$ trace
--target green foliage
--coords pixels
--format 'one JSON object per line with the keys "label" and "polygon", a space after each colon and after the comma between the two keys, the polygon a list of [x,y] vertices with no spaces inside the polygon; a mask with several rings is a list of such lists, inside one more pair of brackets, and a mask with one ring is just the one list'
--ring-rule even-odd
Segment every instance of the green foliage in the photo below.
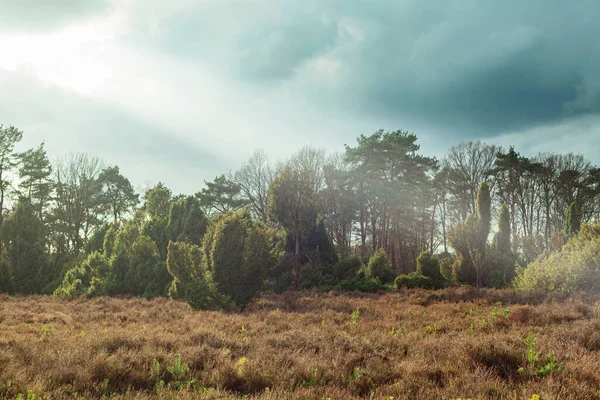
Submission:
{"label": "green foliage", "polygon": [[491,223],[491,204],[490,189],[487,182],[482,182],[478,191],[476,204],[477,208],[477,233],[479,241],[478,245],[485,252],[484,248],[490,231]]}
{"label": "green foliage", "polygon": [[228,179],[223,174],[216,177],[213,182],[205,182],[206,187],[200,192],[196,194],[197,197],[204,208],[209,215],[225,213],[238,210],[247,205],[247,201],[240,196],[241,190],[240,186]]}
{"label": "green foliage", "polygon": [[572,202],[569,207],[566,216],[564,226],[564,238],[565,242],[572,238],[572,237],[576,236],[579,231],[580,227],[580,218],[576,203]]}
{"label": "green foliage", "polygon": [[307,262],[300,267],[300,289],[310,289],[321,285],[323,277],[321,270],[321,266],[317,263]]}
{"label": "green foliage", "polygon": [[154,358],[153,363],[151,369],[151,380],[154,384],[153,390],[156,392],[160,391],[164,386],[165,382],[164,381],[164,377],[161,373],[160,363],[155,359]]}
{"label": "green foliage", "polygon": [[199,245],[207,229],[207,220],[202,210],[200,201],[192,196],[189,196],[184,199],[171,203],[168,221],[166,228],[167,236],[170,241],[179,242],[183,241]]}
{"label": "green foliage", "polygon": [[476,281],[476,275],[475,268],[471,259],[470,252],[470,242],[474,226],[473,222],[475,221],[473,215],[470,215],[464,223],[459,222],[448,231],[448,240],[451,246],[453,247],[456,254],[456,258],[452,267],[452,271],[453,281],[465,284],[474,284]]}
{"label": "green foliage", "polygon": [[141,225],[143,217],[143,213],[141,214],[136,214],[136,217],[124,223],[120,230],[117,232],[111,254],[117,254],[120,252],[128,252],[131,247],[135,242],[140,235]]}
{"label": "green foliage", "polygon": [[118,166],[113,166],[105,169],[101,172],[98,178],[98,182],[102,189],[99,200],[109,211],[113,218],[114,223],[120,221],[122,217],[134,209],[139,202],[139,195],[135,191],[129,180],[121,174]]}
{"label": "green foliage", "polygon": [[394,275],[391,263],[387,255],[383,249],[379,249],[372,255],[367,266],[365,270],[365,277],[368,279],[379,279],[383,283],[391,283],[394,279]]}
{"label": "green foliage", "polygon": [[89,254],[93,252],[103,252],[104,246],[105,237],[107,233],[110,229],[112,225],[110,224],[105,224],[100,227],[94,231],[94,232],[84,247],[85,254]]}
{"label": "green foliage", "polygon": [[[109,258],[112,256],[117,236],[120,230],[120,226],[118,223],[114,223],[109,226],[103,237],[103,243],[102,248],[105,256]],[[100,249],[95,251],[101,251]]]}
{"label": "green foliage", "polygon": [[0,260],[0,293],[14,293],[14,287],[13,274],[9,263],[5,260]]}
{"label": "green foliage", "polygon": [[333,286],[326,286],[323,288],[325,291],[334,290],[341,292],[345,292],[358,291],[363,292],[374,293],[387,290],[387,286],[383,285],[377,278],[373,279],[368,279],[360,276],[356,276],[351,278],[340,281],[339,283]]}
{"label": "green foliage", "polygon": [[25,199],[31,203],[35,210],[36,215],[43,221],[45,220],[44,212],[51,200],[51,197],[54,186],[51,176],[52,172],[52,167],[46,151],[44,147],[45,143],[42,142],[37,148],[27,150],[19,155],[20,162],[19,173],[20,182],[19,183],[19,194],[22,199]]}
{"label": "green foliage", "polygon": [[317,214],[316,207],[316,195],[311,187],[310,174],[306,171],[296,168],[288,164],[274,180],[269,188],[268,215],[271,220],[278,223],[286,229],[295,238],[295,254],[298,255],[300,242],[301,238],[306,237],[314,225]]}
{"label": "green foliage", "polygon": [[469,214],[463,224],[460,221],[456,226],[450,229],[448,235],[448,240],[450,244],[454,249],[457,256],[453,268],[453,276],[456,281],[460,283],[473,284],[480,287],[487,283],[489,270],[486,256],[488,248],[487,243],[491,221],[491,202],[489,185],[484,181],[480,186],[477,197],[477,215]]}
{"label": "green foliage", "polygon": [[440,259],[440,273],[443,278],[444,279],[450,282],[454,280],[453,273],[453,265],[455,261],[455,259],[449,254],[444,254]]}
{"label": "green foliage", "polygon": [[247,212],[234,212],[223,215],[215,226],[211,237],[208,241],[211,246],[208,263],[209,269],[219,291],[233,299],[235,303],[241,306],[246,305],[260,289],[265,278],[271,261],[270,250],[265,230],[254,226]]}
{"label": "green foliage", "polygon": [[427,277],[433,280],[438,280],[438,281],[443,279],[440,269],[440,263],[438,258],[430,253],[424,250],[417,259],[417,272],[422,275]]}
{"label": "green foliage", "polygon": [[166,367],[171,376],[171,380],[168,385],[168,387],[175,390],[179,390],[182,388],[188,387],[195,383],[195,379],[186,379],[189,372],[189,368],[187,364],[181,362],[181,358],[180,354],[176,354],[175,363],[173,366]]}
{"label": "green foliage", "polygon": [[405,275],[400,275],[395,279],[394,284],[394,289],[399,289],[405,286],[409,289],[419,288],[428,289],[438,289],[444,287],[443,281],[440,279],[435,280],[429,277],[423,275],[416,271]]}
{"label": "green foliage", "polygon": [[5,254],[9,267],[4,270],[5,274],[12,272],[12,280],[15,292],[30,294],[38,291],[55,277],[46,273],[47,260],[45,256],[44,228],[32,205],[26,199],[19,202],[3,223],[0,234],[5,246]]}
{"label": "green foliage", "polygon": [[357,325],[360,318],[360,311],[357,307],[352,313],[350,318],[352,326],[353,325]]}
{"label": "green foliage", "polygon": [[[318,262],[323,266],[333,266],[338,260],[337,254],[326,230],[323,218],[321,216],[308,236],[307,245],[307,253],[310,254],[310,258],[312,262]],[[323,270],[322,274],[329,274],[333,271]]]}
{"label": "green foliage", "polygon": [[140,233],[141,235],[150,237],[156,244],[160,255],[161,260],[166,261],[169,241],[167,228],[168,222],[168,217],[150,217],[143,222]]}
{"label": "green foliage", "polygon": [[192,308],[197,309],[212,309],[222,305],[221,300],[222,300],[213,284],[211,275],[205,270],[202,264],[202,259],[201,250],[198,246],[182,242],[170,242],[168,248],[167,267],[170,274],[175,278],[169,290],[169,294],[177,298],[185,299]]}
{"label": "green foliage", "polygon": [[170,209],[170,204],[172,197],[172,192],[161,183],[159,183],[153,188],[147,191],[145,195],[145,209],[148,215],[151,219],[164,218],[168,217]]}
{"label": "green foliage", "polygon": [[101,277],[105,277],[108,273],[110,266],[104,255],[98,252],[94,252],[87,257],[84,261],[77,266],[67,271],[60,286],[55,290],[54,294],[56,297],[69,298],[73,298],[85,294],[92,296],[104,294],[104,284],[101,280]]}
{"label": "green foliage", "polygon": [[144,236],[139,236],[129,250],[129,267],[126,277],[127,285],[131,294],[142,295],[145,297],[152,297],[163,294],[164,289],[169,282],[168,274],[165,266],[162,262],[156,244],[150,237]]}
{"label": "green foliage", "polygon": [[536,341],[531,332],[530,332],[524,341],[524,343],[528,346],[527,359],[527,363],[525,367],[520,367],[517,371],[521,374],[527,374],[533,376],[544,376],[562,372],[564,369],[564,365],[561,365],[556,358],[554,353],[550,353],[546,358],[545,363],[541,363],[542,358],[541,353],[535,349],[535,345]]}
{"label": "green foliage", "polygon": [[364,268],[364,265],[362,261],[359,257],[348,257],[340,259],[334,266],[333,269],[333,277],[339,281],[340,281],[354,277],[360,270]]}
{"label": "green foliage", "polygon": [[244,246],[242,270],[240,274],[241,282],[238,286],[236,296],[230,295],[238,305],[244,305],[250,302],[253,297],[259,292],[266,277],[268,271],[274,260],[270,252],[270,245],[267,231],[258,225],[250,228],[247,234]]}
{"label": "green foliage", "polygon": [[596,232],[600,230],[599,226],[594,227],[584,226],[578,235],[573,237],[560,251],[550,253],[547,257],[538,259],[530,264],[525,268],[520,268],[514,281],[514,285],[517,290],[539,290],[553,292],[570,293],[583,290],[600,290],[600,235]]}
{"label": "green foliage", "polygon": [[516,258],[513,253],[511,247],[511,239],[510,217],[508,208],[505,204],[501,206],[498,221],[498,230],[494,236],[490,249],[488,260],[489,270],[489,282],[490,286],[497,288],[503,287],[509,284],[514,279]]}
{"label": "green foliage", "polygon": [[303,384],[304,387],[309,388],[315,386],[321,386],[325,385],[325,381],[322,379],[319,380],[317,377],[317,373],[318,373],[317,369],[313,369],[311,373],[311,376],[309,380],[303,380],[302,384]]}

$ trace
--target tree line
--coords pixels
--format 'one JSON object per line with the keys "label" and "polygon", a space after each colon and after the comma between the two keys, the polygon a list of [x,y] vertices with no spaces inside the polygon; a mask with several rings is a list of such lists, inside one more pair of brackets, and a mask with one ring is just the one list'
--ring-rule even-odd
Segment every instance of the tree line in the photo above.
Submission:
{"label": "tree line", "polygon": [[21,153],[15,150],[24,133],[13,126],[0,126],[0,290],[11,293],[53,293],[58,296],[103,295],[169,296],[184,299],[199,308],[246,304],[259,291],[320,287],[344,290],[376,290],[395,280],[397,286],[440,287],[450,282],[499,287],[509,285],[520,269],[559,248],[585,224],[600,217],[600,170],[579,154],[542,153],[530,158],[521,155],[512,147],[506,149],[480,142],[463,142],[451,148],[441,160],[421,154],[416,135],[402,130],[361,135],[340,154],[305,146],[287,160],[273,162],[259,149],[237,170],[218,176],[193,195],[175,195],[161,182],[139,195],[117,166],[106,166],[100,159],[86,154],[71,154],[50,163],[44,144]]}

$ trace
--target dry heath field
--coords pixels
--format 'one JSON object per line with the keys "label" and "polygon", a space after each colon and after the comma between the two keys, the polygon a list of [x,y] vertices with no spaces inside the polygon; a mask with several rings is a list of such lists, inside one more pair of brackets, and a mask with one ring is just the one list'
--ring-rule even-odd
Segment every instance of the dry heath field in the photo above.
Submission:
{"label": "dry heath field", "polygon": [[42,296],[0,297],[0,397],[11,399],[125,398],[149,399],[216,398],[279,399],[486,399],[600,399],[600,296],[580,294],[569,297],[543,294],[518,295],[508,291],[454,288],[441,291],[412,290],[378,294],[351,294],[296,292],[261,297],[240,313],[193,311],[184,303],[160,298],[154,300],[105,298],[64,301]]}

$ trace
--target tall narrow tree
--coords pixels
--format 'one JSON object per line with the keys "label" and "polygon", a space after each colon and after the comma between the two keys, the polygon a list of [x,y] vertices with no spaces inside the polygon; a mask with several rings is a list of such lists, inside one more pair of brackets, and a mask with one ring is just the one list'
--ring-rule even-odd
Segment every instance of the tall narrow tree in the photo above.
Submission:
{"label": "tall narrow tree", "polygon": [[37,148],[28,150],[19,155],[20,161],[20,166],[19,171],[20,181],[19,185],[21,197],[26,198],[35,208],[39,218],[44,221],[44,212],[51,199],[51,195],[53,190],[53,183],[51,178],[52,170],[52,166],[44,147],[45,143],[41,143]]}
{"label": "tall narrow tree", "polygon": [[[22,140],[23,132],[12,126],[6,126],[0,125],[0,230],[4,222],[4,215],[6,204],[5,205],[12,183],[11,178],[11,174],[18,164],[18,155],[15,151],[15,145]],[[2,240],[0,238],[0,253],[2,252],[3,246]]]}

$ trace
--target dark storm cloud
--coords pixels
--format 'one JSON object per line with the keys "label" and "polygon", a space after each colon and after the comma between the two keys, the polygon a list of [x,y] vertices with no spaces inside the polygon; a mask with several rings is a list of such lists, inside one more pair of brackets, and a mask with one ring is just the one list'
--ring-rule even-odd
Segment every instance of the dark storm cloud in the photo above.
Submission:
{"label": "dark storm cloud", "polygon": [[222,2],[206,11],[183,19],[187,24],[170,23],[162,40],[166,50],[192,57],[200,57],[230,71],[231,77],[258,85],[284,80],[293,81],[307,61],[322,56],[337,60],[341,66],[339,73],[343,83],[332,88],[321,87],[319,82],[299,88],[298,96],[318,95],[311,101],[322,102],[324,107],[342,106],[357,112],[389,118],[410,117],[431,126],[449,128],[463,135],[480,137],[554,123],[571,118],[600,113],[600,77],[595,68],[600,62],[600,1],[454,1],[337,1],[333,2],[305,1],[301,7],[282,1],[266,1],[254,11],[252,5],[236,2]]}

